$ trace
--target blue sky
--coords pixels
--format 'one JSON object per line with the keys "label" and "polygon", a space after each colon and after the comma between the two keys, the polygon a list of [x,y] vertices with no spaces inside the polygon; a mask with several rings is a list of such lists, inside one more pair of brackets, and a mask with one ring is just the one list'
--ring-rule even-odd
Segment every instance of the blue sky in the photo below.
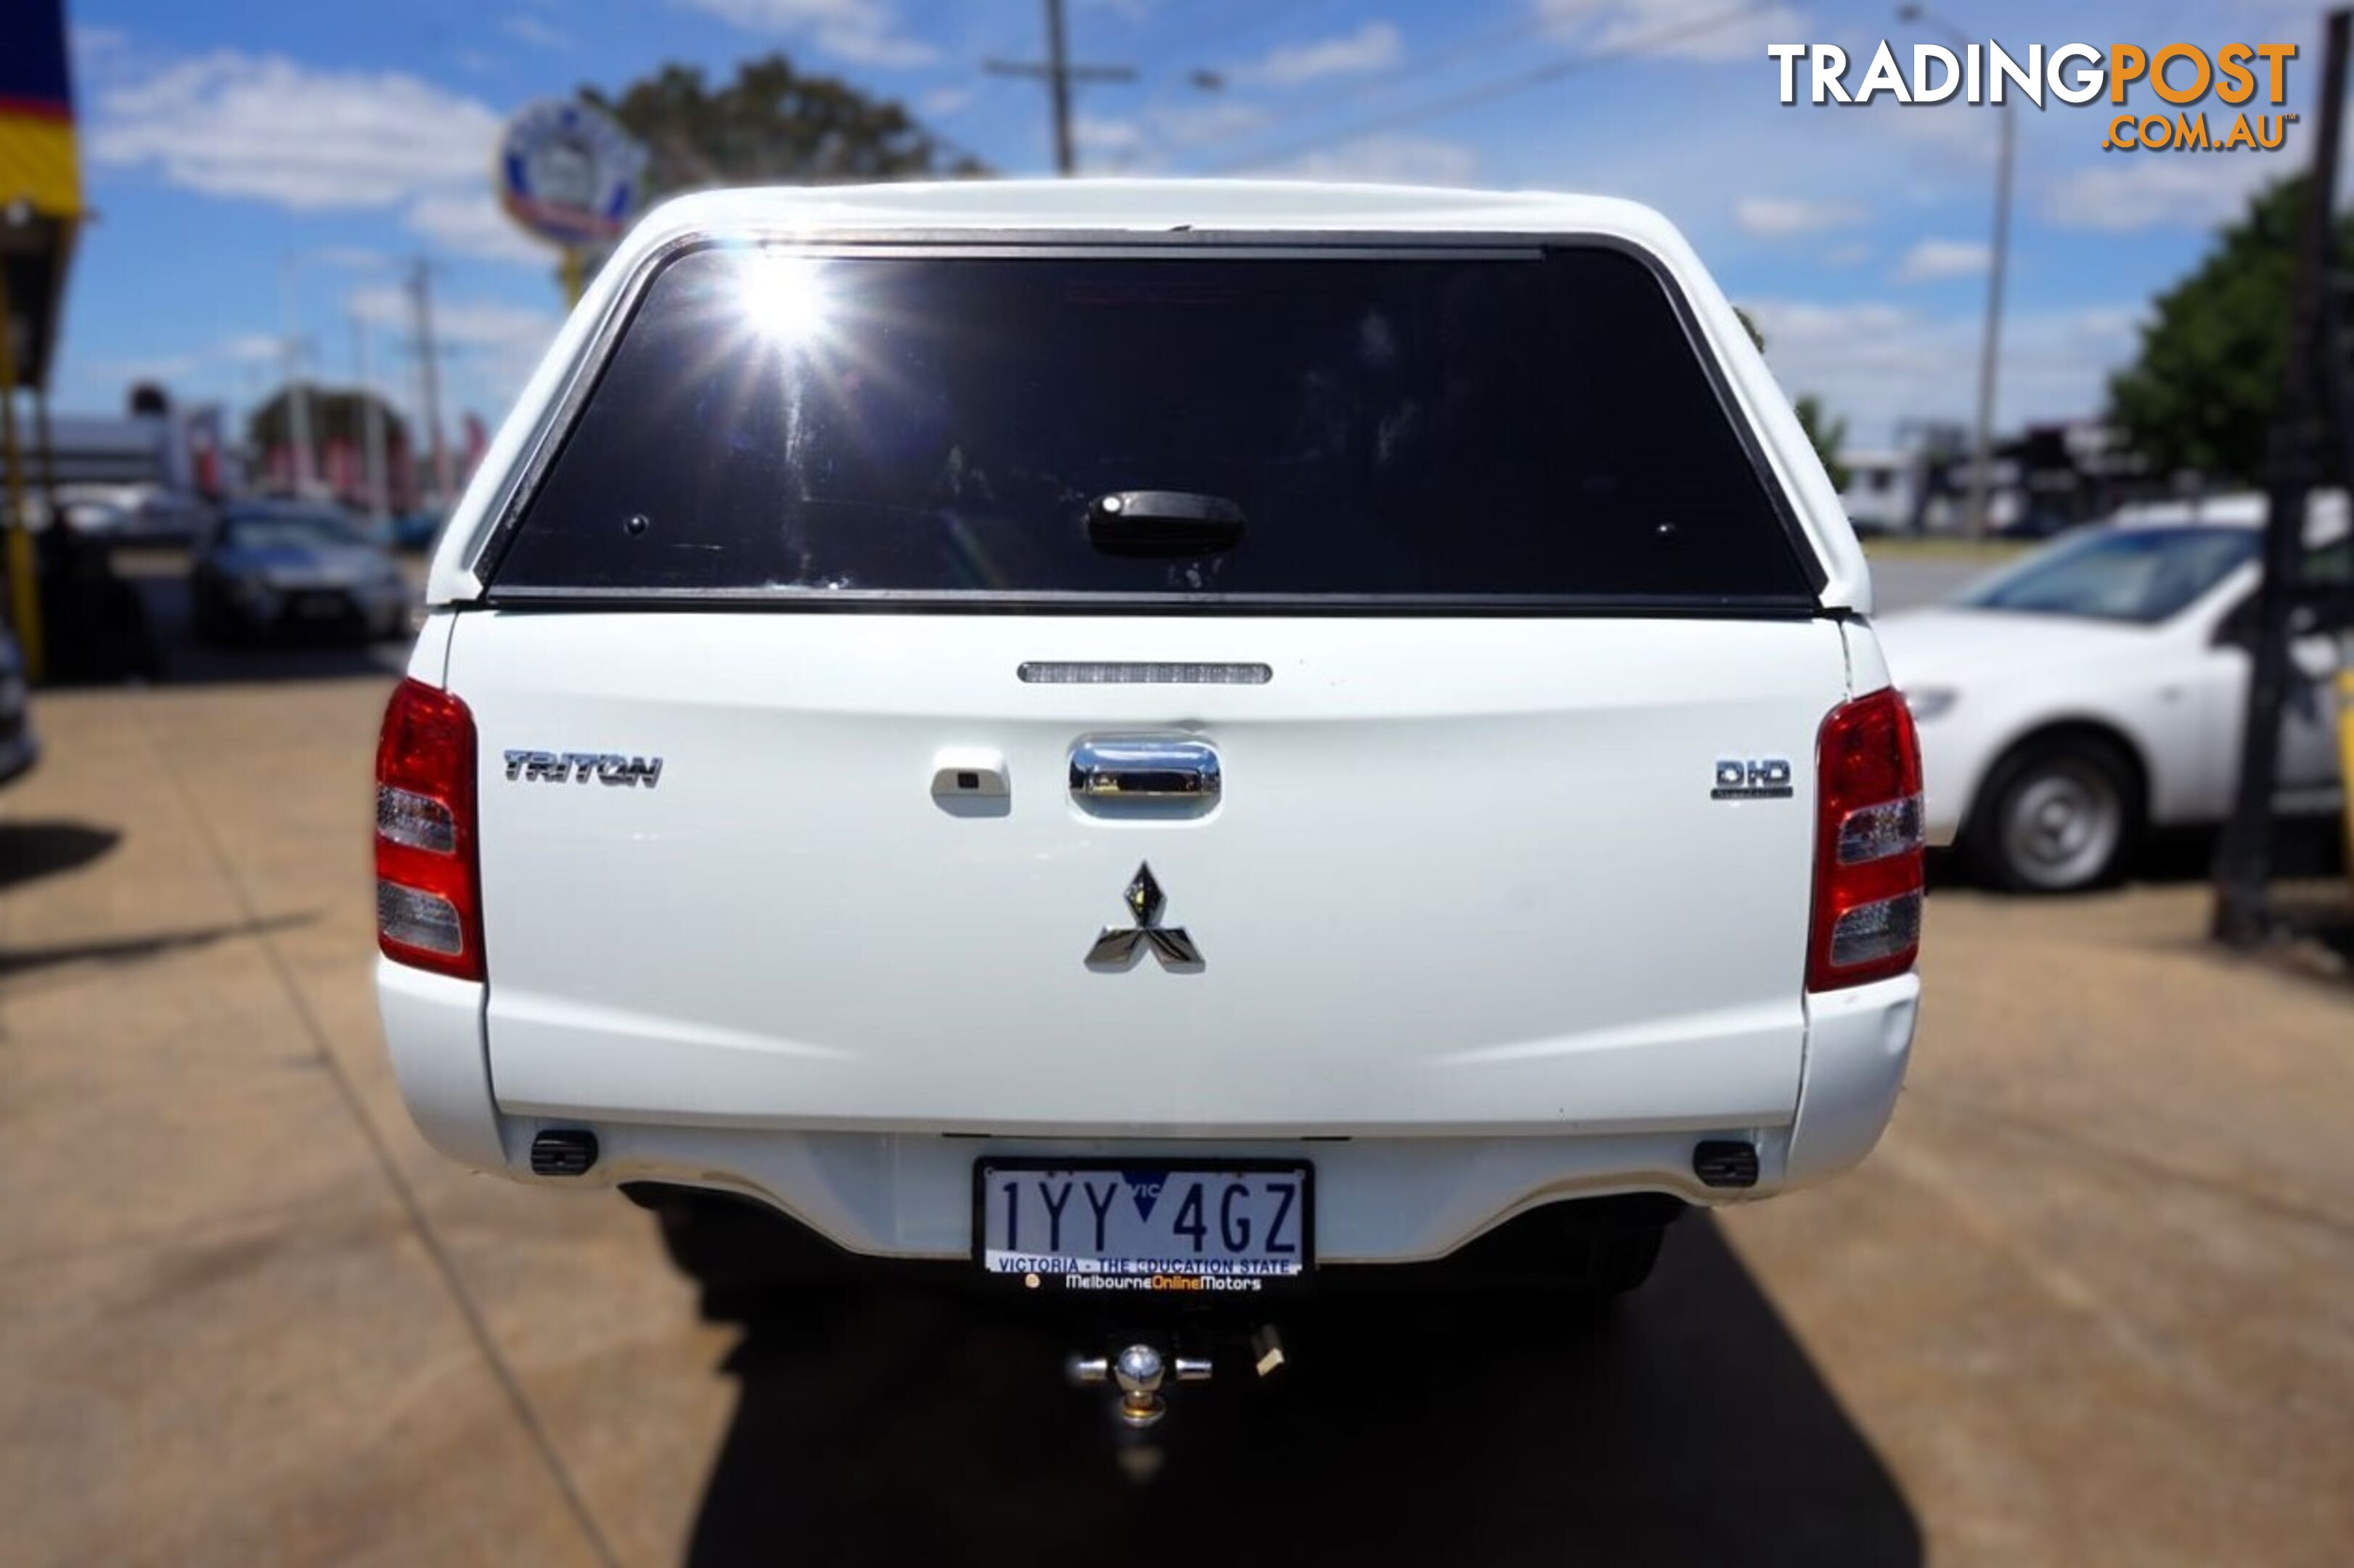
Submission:
{"label": "blue sky", "polygon": [[[509,227],[489,193],[491,146],[501,119],[522,101],[592,83],[613,90],[670,60],[726,77],[736,60],[774,49],[904,102],[930,127],[1008,174],[1044,173],[1051,156],[1041,86],[982,74],[981,61],[1043,52],[1040,0],[393,0],[361,7],[265,0],[69,0],[88,192],[101,218],[87,231],[73,281],[58,406],[110,409],[137,376],[242,408],[280,379],[288,293],[313,375],[353,379],[355,318],[371,336],[378,382],[405,405],[416,378],[398,282],[414,257],[432,258],[451,406],[495,421],[554,327],[559,306],[548,256]],[[1734,298],[1759,316],[1785,387],[1821,392],[1865,442],[1884,439],[1899,419],[1967,414],[1985,281],[1995,109],[1782,107],[1766,43],[1920,39],[1887,5],[1828,0],[1069,0],[1074,58],[1135,65],[1138,82],[1083,87],[1078,97],[1081,156],[1088,173],[1257,173],[1598,191],[1649,201],[1681,225]],[[2001,412],[2004,422],[2094,412],[2105,370],[2128,355],[2149,295],[2184,270],[2254,184],[2303,160],[2301,134],[2282,154],[2104,154],[2101,109],[2021,110],[2020,181]],[[1939,7],[1973,36],[2027,43],[2296,41],[2289,108],[2310,116],[2320,8],[2280,0],[2081,0],[2069,5],[1953,0]],[[1573,59],[1581,63],[1533,86],[1514,80]],[[1222,90],[1194,85],[1196,69],[1220,72]]]}

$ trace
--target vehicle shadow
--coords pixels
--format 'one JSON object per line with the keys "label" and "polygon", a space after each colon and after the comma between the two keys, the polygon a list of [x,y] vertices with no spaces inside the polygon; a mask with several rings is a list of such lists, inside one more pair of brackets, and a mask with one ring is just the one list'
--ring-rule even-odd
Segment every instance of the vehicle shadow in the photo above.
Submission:
{"label": "vehicle shadow", "polygon": [[32,971],[80,963],[120,963],[135,962],[174,952],[207,947],[220,941],[262,935],[311,924],[320,916],[313,911],[149,935],[37,948],[0,947],[0,980],[14,978]]}
{"label": "vehicle shadow", "polygon": [[1641,1293],[1606,1308],[1415,1297],[1332,1298],[1282,1319],[1293,1364],[1263,1384],[1239,1364],[1181,1391],[1150,1447],[1124,1451],[1101,1394],[1068,1388],[1059,1371],[1075,1336],[943,1293],[818,1295],[752,1318],[725,1370],[741,1383],[737,1411],[711,1472],[689,1551],[689,1563],[1120,1560],[1456,1563],[1920,1562],[1923,1538],[1906,1499],[1711,1221],[1696,1213],[1671,1232],[1656,1277]]}
{"label": "vehicle shadow", "polygon": [[74,871],[110,853],[122,837],[119,830],[69,821],[0,821],[0,891],[44,877]]}

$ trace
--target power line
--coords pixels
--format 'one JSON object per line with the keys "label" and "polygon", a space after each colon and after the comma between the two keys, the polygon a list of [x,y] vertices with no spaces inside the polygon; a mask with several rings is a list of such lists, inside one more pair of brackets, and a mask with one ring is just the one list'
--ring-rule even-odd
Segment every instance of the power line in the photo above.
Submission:
{"label": "power line", "polygon": [[990,74],[1043,78],[1049,83],[1057,170],[1066,178],[1075,173],[1076,163],[1072,138],[1070,89],[1074,81],[1133,81],[1137,72],[1129,66],[1074,66],[1067,59],[1063,0],[1045,0],[1048,58],[1044,62],[984,61],[983,69]]}
{"label": "power line", "polygon": [[[1463,59],[1521,41],[1532,34],[1558,25],[1560,17],[1539,13],[1477,33],[1415,58],[1369,73],[1354,76],[1322,89],[1288,99],[1272,122],[1278,124],[1307,117],[1332,104],[1363,98],[1370,90],[1380,90],[1438,72]],[[1263,122],[1254,125],[1216,131],[1188,140],[1191,146],[1230,140],[1264,132],[1270,122]]]}
{"label": "power line", "polygon": [[1212,7],[1206,19],[1197,16],[1189,18],[1197,25],[1181,37],[1177,48],[1162,48],[1163,54],[1187,54],[1209,43],[1228,50],[1237,40],[1253,37],[1279,23],[1292,20],[1306,13],[1332,4],[1334,0],[1293,0],[1288,5],[1279,0],[1234,0],[1228,5]]}
{"label": "power line", "polygon": [[1586,67],[1625,58],[1713,31],[1768,8],[1777,0],[1753,0],[1691,21],[1622,39],[1619,43],[1561,58],[1535,69],[1365,120],[1340,129],[1304,138],[1210,166],[1210,173],[1240,172],[1279,163],[1303,153],[1488,104],[1501,97],[1549,84]]}

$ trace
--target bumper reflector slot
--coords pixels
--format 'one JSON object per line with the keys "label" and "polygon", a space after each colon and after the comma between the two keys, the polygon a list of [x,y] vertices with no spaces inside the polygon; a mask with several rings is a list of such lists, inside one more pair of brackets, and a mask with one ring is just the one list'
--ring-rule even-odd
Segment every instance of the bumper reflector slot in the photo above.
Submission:
{"label": "bumper reflector slot", "polygon": [[594,1132],[587,1129],[549,1129],[536,1134],[530,1148],[530,1164],[533,1174],[545,1177],[575,1177],[586,1174],[595,1164],[599,1156],[599,1141]]}
{"label": "bumper reflector slot", "polygon": [[1756,1149],[1749,1142],[1731,1140],[1703,1140],[1695,1147],[1692,1163],[1694,1173],[1703,1185],[1714,1189],[1741,1189],[1755,1186],[1759,1177],[1759,1161]]}

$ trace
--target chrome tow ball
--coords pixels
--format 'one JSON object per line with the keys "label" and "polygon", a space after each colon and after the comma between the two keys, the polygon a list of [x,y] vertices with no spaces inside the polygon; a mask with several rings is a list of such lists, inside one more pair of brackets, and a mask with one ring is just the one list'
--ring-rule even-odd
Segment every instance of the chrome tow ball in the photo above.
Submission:
{"label": "chrome tow ball", "polygon": [[1149,1343],[1130,1343],[1110,1357],[1074,1358],[1069,1368],[1072,1382],[1083,1386],[1111,1384],[1119,1391],[1113,1412],[1126,1426],[1140,1430],[1154,1425],[1168,1414],[1164,1388],[1169,1383],[1207,1381],[1212,1375],[1212,1362],[1205,1358],[1168,1355]]}

